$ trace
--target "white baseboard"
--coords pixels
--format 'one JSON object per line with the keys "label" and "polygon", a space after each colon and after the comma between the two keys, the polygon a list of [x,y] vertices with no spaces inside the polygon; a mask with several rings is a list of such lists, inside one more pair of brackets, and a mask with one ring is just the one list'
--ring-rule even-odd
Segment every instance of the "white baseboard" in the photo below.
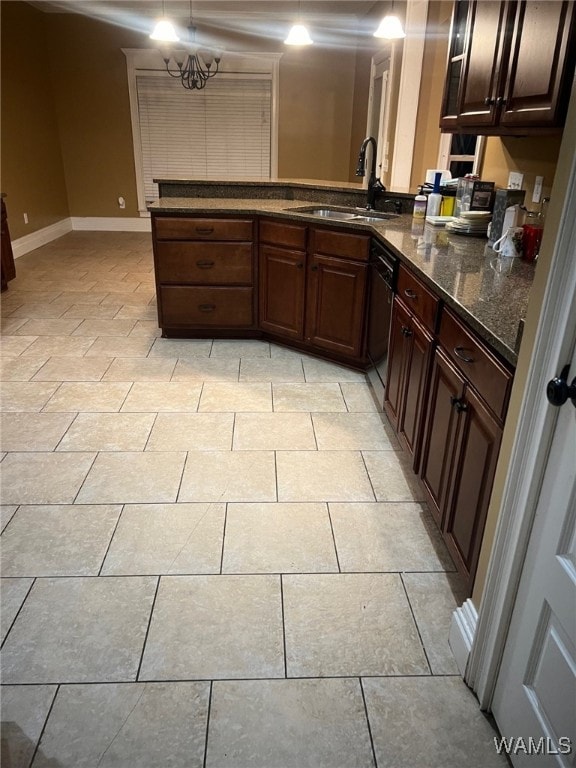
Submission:
{"label": "white baseboard", "polygon": [[449,637],[449,644],[453,653],[459,670],[462,677],[464,677],[478,622],[478,614],[474,605],[469,598],[465,603],[454,611],[450,628]]}
{"label": "white baseboard", "polygon": [[118,231],[141,232],[151,232],[151,218],[125,217],[71,217],[72,227],[73,231]]}
{"label": "white baseboard", "polygon": [[17,258],[50,242],[72,231],[72,220],[67,218],[12,241],[12,249],[14,257]]}

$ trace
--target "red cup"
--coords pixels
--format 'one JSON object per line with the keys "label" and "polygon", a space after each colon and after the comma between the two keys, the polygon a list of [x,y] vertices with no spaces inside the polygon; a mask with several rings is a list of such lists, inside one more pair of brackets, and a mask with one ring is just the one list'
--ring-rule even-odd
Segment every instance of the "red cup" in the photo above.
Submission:
{"label": "red cup", "polygon": [[523,226],[522,243],[523,259],[530,262],[534,261],[539,252],[542,237],[543,227],[530,224],[524,224]]}

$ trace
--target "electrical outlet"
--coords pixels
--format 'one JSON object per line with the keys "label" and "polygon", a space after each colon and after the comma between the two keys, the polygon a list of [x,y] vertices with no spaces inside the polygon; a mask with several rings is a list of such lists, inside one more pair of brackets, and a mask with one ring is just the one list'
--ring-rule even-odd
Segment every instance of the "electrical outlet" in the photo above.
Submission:
{"label": "electrical outlet", "polygon": [[28,216],[28,214],[27,213],[23,213],[24,223],[27,224],[29,223]]}
{"label": "electrical outlet", "polygon": [[542,196],[542,189],[544,177],[542,176],[536,176],[533,192],[532,198],[532,202],[536,203],[540,203]]}
{"label": "electrical outlet", "polygon": [[508,182],[508,189],[516,189],[521,190],[523,184],[524,174],[517,172],[510,172]]}
{"label": "electrical outlet", "polygon": [[121,209],[125,209],[126,205],[125,199],[121,196],[119,197],[118,198],[118,204]]}

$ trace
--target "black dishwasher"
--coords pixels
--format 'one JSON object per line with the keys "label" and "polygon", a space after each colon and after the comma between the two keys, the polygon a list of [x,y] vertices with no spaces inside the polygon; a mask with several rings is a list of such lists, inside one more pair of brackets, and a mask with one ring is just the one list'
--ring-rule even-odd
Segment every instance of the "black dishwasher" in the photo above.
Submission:
{"label": "black dishwasher", "polygon": [[380,410],[383,410],[387,371],[389,340],[393,300],[397,268],[397,260],[386,248],[383,244],[376,240],[372,240],[370,251],[370,293],[368,331],[368,355],[370,362],[370,367],[367,372],[369,380],[374,390]]}

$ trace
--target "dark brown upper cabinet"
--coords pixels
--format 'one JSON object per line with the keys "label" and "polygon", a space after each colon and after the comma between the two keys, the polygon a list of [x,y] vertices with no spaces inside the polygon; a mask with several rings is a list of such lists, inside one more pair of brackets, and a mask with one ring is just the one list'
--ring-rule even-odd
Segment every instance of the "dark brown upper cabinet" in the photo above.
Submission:
{"label": "dark brown upper cabinet", "polygon": [[576,58],[576,22],[575,3],[569,0],[456,0],[453,13],[449,54],[440,126],[444,132],[463,132],[490,135],[515,135],[552,132],[561,129],[564,123]]}

